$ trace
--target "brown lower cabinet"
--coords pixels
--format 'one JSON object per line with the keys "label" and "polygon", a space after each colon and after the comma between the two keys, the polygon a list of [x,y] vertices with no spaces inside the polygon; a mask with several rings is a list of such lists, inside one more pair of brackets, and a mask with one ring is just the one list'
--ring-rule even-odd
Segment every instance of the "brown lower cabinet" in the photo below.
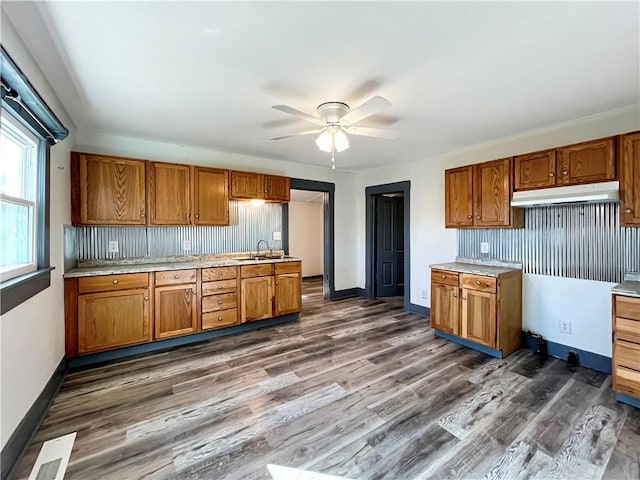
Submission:
{"label": "brown lower cabinet", "polygon": [[613,300],[613,390],[640,400],[640,298],[614,295]]}
{"label": "brown lower cabinet", "polygon": [[301,311],[301,262],[283,262],[276,263],[180,270],[145,273],[107,275],[65,279],[65,340],[67,357],[99,352],[219,328],[280,316]]}
{"label": "brown lower cabinet", "polygon": [[434,329],[453,335],[502,352],[503,357],[520,348],[522,324],[522,273],[518,270],[503,273],[495,277],[433,269],[431,276],[431,324]]}

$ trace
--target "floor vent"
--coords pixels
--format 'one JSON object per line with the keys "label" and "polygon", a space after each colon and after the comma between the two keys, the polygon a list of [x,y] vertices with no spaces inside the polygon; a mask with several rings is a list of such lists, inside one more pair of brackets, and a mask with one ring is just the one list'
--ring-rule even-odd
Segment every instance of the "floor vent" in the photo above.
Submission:
{"label": "floor vent", "polygon": [[47,441],[43,444],[34,466],[28,480],[62,480],[64,477],[76,436],[76,432]]}

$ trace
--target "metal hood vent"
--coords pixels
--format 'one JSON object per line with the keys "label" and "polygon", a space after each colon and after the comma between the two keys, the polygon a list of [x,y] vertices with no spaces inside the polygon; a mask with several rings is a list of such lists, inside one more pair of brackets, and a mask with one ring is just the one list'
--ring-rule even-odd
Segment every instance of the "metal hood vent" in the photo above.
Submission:
{"label": "metal hood vent", "polygon": [[591,184],[550,188],[527,191],[514,192],[512,197],[511,206],[516,207],[532,207],[566,203],[586,203],[619,202],[619,181],[606,182]]}

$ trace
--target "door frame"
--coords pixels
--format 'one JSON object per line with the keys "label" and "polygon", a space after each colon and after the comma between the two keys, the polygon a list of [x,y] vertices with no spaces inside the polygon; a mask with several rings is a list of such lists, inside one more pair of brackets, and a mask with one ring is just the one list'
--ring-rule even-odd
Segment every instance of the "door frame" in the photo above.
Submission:
{"label": "door frame", "polygon": [[[323,299],[328,300],[336,298],[343,298],[339,295],[336,295],[335,284],[335,238],[334,234],[335,216],[334,208],[335,194],[335,183],[303,179],[291,178],[290,183],[290,189],[319,192],[324,192],[323,213],[323,250],[324,254],[323,279]],[[287,256],[289,253],[289,206],[287,202],[282,205],[282,247]]]}
{"label": "door frame", "polygon": [[411,309],[410,260],[410,197],[411,181],[403,181],[392,183],[365,187],[366,217],[365,228],[365,296],[370,299],[375,298],[375,251],[374,247],[375,241],[375,231],[376,207],[375,196],[387,193],[403,193],[404,197],[404,223],[403,227],[404,233],[404,283],[405,289],[403,303],[404,309],[408,311]]}

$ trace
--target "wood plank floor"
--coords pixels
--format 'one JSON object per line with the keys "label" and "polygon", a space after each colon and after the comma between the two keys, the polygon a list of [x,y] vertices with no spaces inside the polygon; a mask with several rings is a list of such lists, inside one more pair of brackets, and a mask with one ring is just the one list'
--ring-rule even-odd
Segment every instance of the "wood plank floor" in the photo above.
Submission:
{"label": "wood plank floor", "polygon": [[434,336],[427,319],[402,311],[401,301],[372,301],[360,298],[333,302],[322,302],[320,282],[304,281],[304,311],[300,321],[68,375],[45,420],[16,471],[16,478],[27,478],[43,441],[68,433],[78,431],[66,478],[87,480],[100,478],[269,479],[266,464],[276,464],[356,479],[484,478],[491,479],[559,478],[563,479],[640,478],[640,411],[615,402],[610,377],[582,367],[570,372],[564,362],[550,359],[541,367],[531,352],[523,349],[501,361]]}

